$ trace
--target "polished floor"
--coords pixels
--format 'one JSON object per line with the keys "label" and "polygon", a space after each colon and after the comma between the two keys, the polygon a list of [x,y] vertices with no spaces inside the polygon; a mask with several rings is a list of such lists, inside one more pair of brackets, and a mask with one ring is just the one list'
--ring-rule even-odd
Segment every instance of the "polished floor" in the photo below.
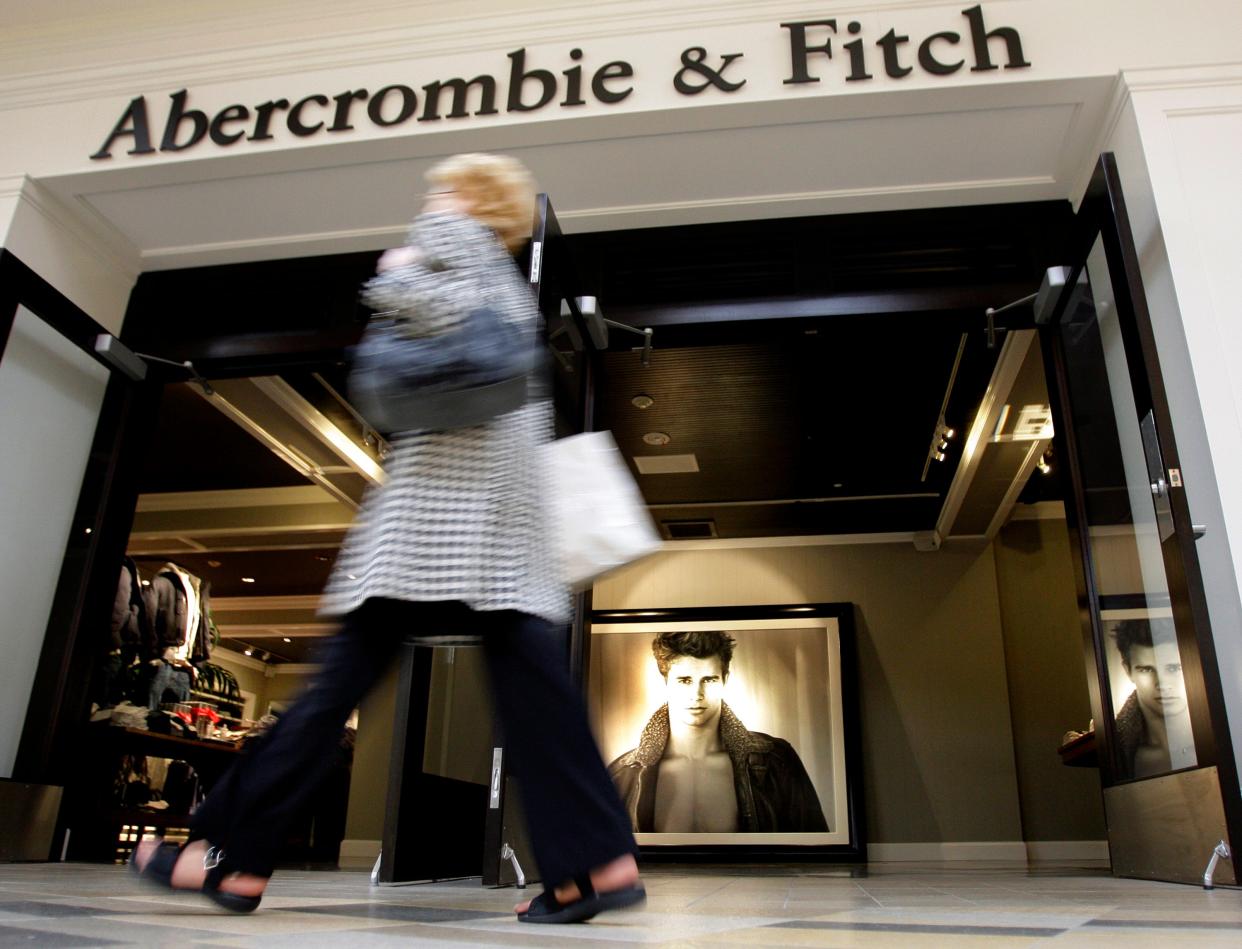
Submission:
{"label": "polished floor", "polygon": [[260,910],[250,917],[230,916],[189,895],[167,899],[138,885],[123,868],[88,865],[9,865],[0,865],[0,946],[75,947],[83,946],[259,947],[263,949],[392,946],[617,947],[626,944],[674,947],[971,947],[1066,946],[1185,947],[1242,945],[1242,892],[1115,879],[1099,871],[1057,870],[1030,872],[982,867],[952,869],[891,865],[866,871],[821,867],[652,868],[646,876],[650,899],[644,910],[606,916],[585,925],[553,927],[517,923],[509,911],[518,891],[483,889],[476,880],[393,888],[371,888],[364,872],[281,872],[274,880]]}

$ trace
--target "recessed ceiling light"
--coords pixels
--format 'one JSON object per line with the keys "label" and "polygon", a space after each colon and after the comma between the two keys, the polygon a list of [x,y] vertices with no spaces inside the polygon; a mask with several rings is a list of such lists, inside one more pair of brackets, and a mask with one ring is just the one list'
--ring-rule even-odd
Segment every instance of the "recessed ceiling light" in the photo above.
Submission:
{"label": "recessed ceiling light", "polygon": [[348,574],[347,577],[351,580],[355,580],[357,579],[356,575],[352,574]]}
{"label": "recessed ceiling light", "polygon": [[221,566],[221,562],[217,560],[208,560],[207,562],[208,566],[213,568],[217,568]]}
{"label": "recessed ceiling light", "polygon": [[641,410],[645,410],[653,405],[655,400],[647,394],[639,394],[631,399],[632,405]]}
{"label": "recessed ceiling light", "polygon": [[256,583],[255,578],[249,577],[242,577],[240,582],[247,583]]}
{"label": "recessed ceiling light", "polygon": [[839,483],[833,483],[832,487],[835,489],[839,489],[844,487],[843,483],[837,482]]}
{"label": "recessed ceiling light", "polygon": [[658,447],[667,445],[671,442],[671,438],[667,433],[661,432],[649,432],[642,436],[644,442],[649,445]]}
{"label": "recessed ceiling light", "polygon": [[249,657],[253,655],[253,650],[252,648],[248,648],[244,650],[244,655]]}
{"label": "recessed ceiling light", "polygon": [[291,643],[292,641],[290,637],[283,637],[283,642],[287,643]]}

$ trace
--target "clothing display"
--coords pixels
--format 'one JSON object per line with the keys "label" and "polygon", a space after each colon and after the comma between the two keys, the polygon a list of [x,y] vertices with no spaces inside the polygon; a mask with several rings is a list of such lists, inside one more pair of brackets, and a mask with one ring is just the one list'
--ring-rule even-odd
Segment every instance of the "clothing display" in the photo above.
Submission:
{"label": "clothing display", "polygon": [[161,566],[143,594],[151,628],[150,642],[145,654],[148,672],[145,700],[151,711],[168,701],[184,702],[189,699],[195,676],[193,668],[206,660],[210,654],[212,635],[210,612],[209,582],[203,581],[176,563],[169,562]]}
{"label": "clothing display", "polygon": [[[187,702],[191,695],[192,679],[190,671],[185,668],[180,668],[161,659],[155,661],[148,691],[148,708],[153,711],[166,701]],[[171,695],[172,699],[166,698],[166,694]]]}
{"label": "clothing display", "polygon": [[169,661],[195,663],[209,658],[211,643],[209,583],[202,581],[175,563],[170,562],[163,565],[144,593],[148,613],[151,619],[153,634],[151,658],[162,657]]}
{"label": "clothing display", "polygon": [[[569,594],[560,581],[549,531],[548,485],[542,477],[541,447],[553,438],[552,401],[542,398],[481,425],[454,430],[406,433],[395,436],[385,465],[387,484],[370,491],[340,552],[321,601],[322,614],[342,617],[371,597],[424,601],[460,601],[479,611],[515,610],[561,624],[569,618]],[[388,270],[368,283],[367,300],[376,309],[418,313],[418,323],[408,331],[430,335],[451,327],[473,308],[486,302],[534,333],[540,318],[534,299],[504,247],[486,226],[455,213],[433,212],[417,217],[409,238],[423,253],[422,261]]]}

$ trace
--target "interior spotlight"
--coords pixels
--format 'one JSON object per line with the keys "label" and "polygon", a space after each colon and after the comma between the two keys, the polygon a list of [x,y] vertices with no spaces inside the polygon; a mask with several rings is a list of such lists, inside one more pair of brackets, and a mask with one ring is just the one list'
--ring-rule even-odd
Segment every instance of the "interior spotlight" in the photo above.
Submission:
{"label": "interior spotlight", "polygon": [[947,439],[942,438],[941,442],[940,442],[938,447],[939,451],[943,452],[948,449],[949,443]]}
{"label": "interior spotlight", "polygon": [[950,439],[954,438],[956,433],[954,429],[950,427],[947,427],[943,429],[942,435],[944,439]]}
{"label": "interior spotlight", "polygon": [[933,458],[938,462],[942,462],[946,460],[946,454],[942,451],[937,451],[933,453]]}
{"label": "interior spotlight", "polygon": [[244,655],[249,657],[253,655],[254,650],[248,647],[244,651]]}
{"label": "interior spotlight", "polygon": [[1052,470],[1051,464],[1046,454],[1041,456],[1037,466],[1040,473],[1046,476],[1050,474]]}

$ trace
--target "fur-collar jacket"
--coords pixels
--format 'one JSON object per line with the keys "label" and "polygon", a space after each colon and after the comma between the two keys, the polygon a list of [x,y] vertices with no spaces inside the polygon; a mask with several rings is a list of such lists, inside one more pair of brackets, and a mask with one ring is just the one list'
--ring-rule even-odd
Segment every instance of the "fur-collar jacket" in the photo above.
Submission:
{"label": "fur-collar jacket", "polygon": [[[727,705],[722,703],[719,729],[723,748],[732,762],[740,832],[825,832],[829,829],[814,787],[797,753],[787,741],[763,733],[748,730]],[[638,746],[615,759],[609,766],[609,771],[623,799],[634,832],[653,832],[656,794],[659,766],[669,740],[670,728],[668,705],[663,705],[653,715],[643,730]]]}

